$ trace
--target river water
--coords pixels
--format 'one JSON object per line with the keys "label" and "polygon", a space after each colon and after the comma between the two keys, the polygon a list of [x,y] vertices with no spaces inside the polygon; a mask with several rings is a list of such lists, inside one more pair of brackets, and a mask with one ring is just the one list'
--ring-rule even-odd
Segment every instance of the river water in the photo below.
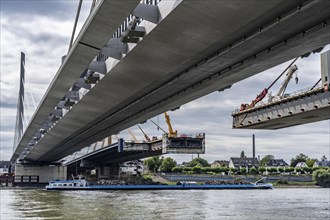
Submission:
{"label": "river water", "polygon": [[55,191],[33,190],[0,190],[1,204],[0,208],[1,216],[0,220],[21,219],[63,219],[68,220],[81,219],[151,219],[156,220],[181,219],[245,219],[249,220],[258,219],[297,219],[301,220],[306,219],[330,219],[330,189],[313,188],[291,189],[293,188],[279,189],[269,190],[198,190],[176,191]]}

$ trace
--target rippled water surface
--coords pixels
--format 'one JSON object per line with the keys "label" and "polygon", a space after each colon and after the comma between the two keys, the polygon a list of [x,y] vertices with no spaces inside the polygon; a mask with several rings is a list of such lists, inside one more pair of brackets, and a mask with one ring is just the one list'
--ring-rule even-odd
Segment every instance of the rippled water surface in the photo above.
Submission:
{"label": "rippled water surface", "polygon": [[158,220],[163,219],[254,219],[330,219],[330,189],[274,189],[272,190],[198,190],[176,191],[70,191],[56,192],[40,190],[0,190],[1,204],[1,220],[18,219],[112,219],[154,219]]}

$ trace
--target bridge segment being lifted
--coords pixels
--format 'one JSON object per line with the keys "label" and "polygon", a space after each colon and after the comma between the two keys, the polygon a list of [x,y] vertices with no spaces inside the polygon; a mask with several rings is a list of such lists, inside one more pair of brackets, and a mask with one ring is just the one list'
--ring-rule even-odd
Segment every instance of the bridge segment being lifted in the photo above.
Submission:
{"label": "bridge segment being lifted", "polygon": [[232,114],[233,118],[233,128],[260,129],[277,129],[314,122],[330,119],[330,95],[329,91],[325,91],[323,87],[318,89],[307,91],[293,95],[287,98],[263,105],[252,108],[241,112],[239,111]]}
{"label": "bridge segment being lifted", "polygon": [[330,51],[321,54],[321,86],[292,94],[286,94],[285,96],[275,99],[272,96],[270,102],[261,104],[250,108],[238,110],[233,113],[233,128],[258,129],[277,129],[325,120],[330,119],[330,94],[329,90],[330,68]]}

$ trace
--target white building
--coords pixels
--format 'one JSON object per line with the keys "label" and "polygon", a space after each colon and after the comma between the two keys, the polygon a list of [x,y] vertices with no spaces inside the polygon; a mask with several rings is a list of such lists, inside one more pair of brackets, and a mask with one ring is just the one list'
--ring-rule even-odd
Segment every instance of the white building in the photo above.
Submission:
{"label": "white building", "polygon": [[7,174],[11,172],[11,165],[9,161],[0,161],[0,175]]}
{"label": "white building", "polygon": [[295,168],[299,168],[308,167],[306,163],[304,162],[298,162],[296,166],[295,167]]}
{"label": "white building", "polygon": [[330,161],[326,159],[328,158],[325,157],[325,154],[321,159],[321,161],[315,161],[314,165],[312,166],[315,167],[330,167]]}
{"label": "white building", "polygon": [[121,174],[130,175],[135,175],[142,174],[143,170],[143,162],[138,160],[134,160],[136,161],[132,161],[126,162],[120,165],[120,172]]}

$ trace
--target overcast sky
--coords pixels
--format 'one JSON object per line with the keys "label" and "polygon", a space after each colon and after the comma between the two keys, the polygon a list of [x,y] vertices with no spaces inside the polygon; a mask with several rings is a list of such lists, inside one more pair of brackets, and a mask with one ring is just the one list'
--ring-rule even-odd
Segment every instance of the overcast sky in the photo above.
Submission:
{"label": "overcast sky", "polygon": [[[0,160],[9,160],[13,152],[13,141],[19,80],[20,54],[22,50],[26,55],[26,90],[30,92],[26,96],[26,107],[29,116],[34,110],[32,95],[37,105],[44,94],[50,82],[60,66],[62,56],[67,53],[75,16],[78,0],[65,1],[53,0],[44,1],[18,0],[13,1],[1,0],[0,32],[1,36],[0,78],[1,94],[1,133]],[[221,92],[215,92],[199,99],[182,106],[179,110],[170,113],[173,127],[181,133],[193,133],[206,132],[206,154],[201,156],[210,162],[217,160],[227,160],[231,157],[239,156],[243,149],[248,156],[252,156],[252,134],[256,134],[256,155],[264,156],[270,153],[277,158],[282,158],[288,162],[299,153],[303,153],[313,158],[320,159],[324,154],[330,159],[330,120],[273,131],[257,130],[240,130],[232,129],[232,123],[231,112],[243,103],[248,103],[265,88],[285,69],[289,62],[288,62],[232,85],[231,89]],[[302,60],[300,58],[296,63],[298,67],[299,85],[291,82],[287,91],[291,92],[313,86],[320,77],[320,68],[319,53]],[[149,136],[162,135],[151,122],[141,125]],[[88,14],[91,1],[85,0],[83,6],[78,27],[78,31]],[[193,155],[170,155],[180,162],[191,160]],[[161,115],[153,119],[166,129],[164,117]],[[132,129],[138,138],[142,140],[142,134],[135,125]],[[281,84],[282,80],[271,88],[274,93]],[[127,132],[123,131],[118,136],[129,139]]]}

